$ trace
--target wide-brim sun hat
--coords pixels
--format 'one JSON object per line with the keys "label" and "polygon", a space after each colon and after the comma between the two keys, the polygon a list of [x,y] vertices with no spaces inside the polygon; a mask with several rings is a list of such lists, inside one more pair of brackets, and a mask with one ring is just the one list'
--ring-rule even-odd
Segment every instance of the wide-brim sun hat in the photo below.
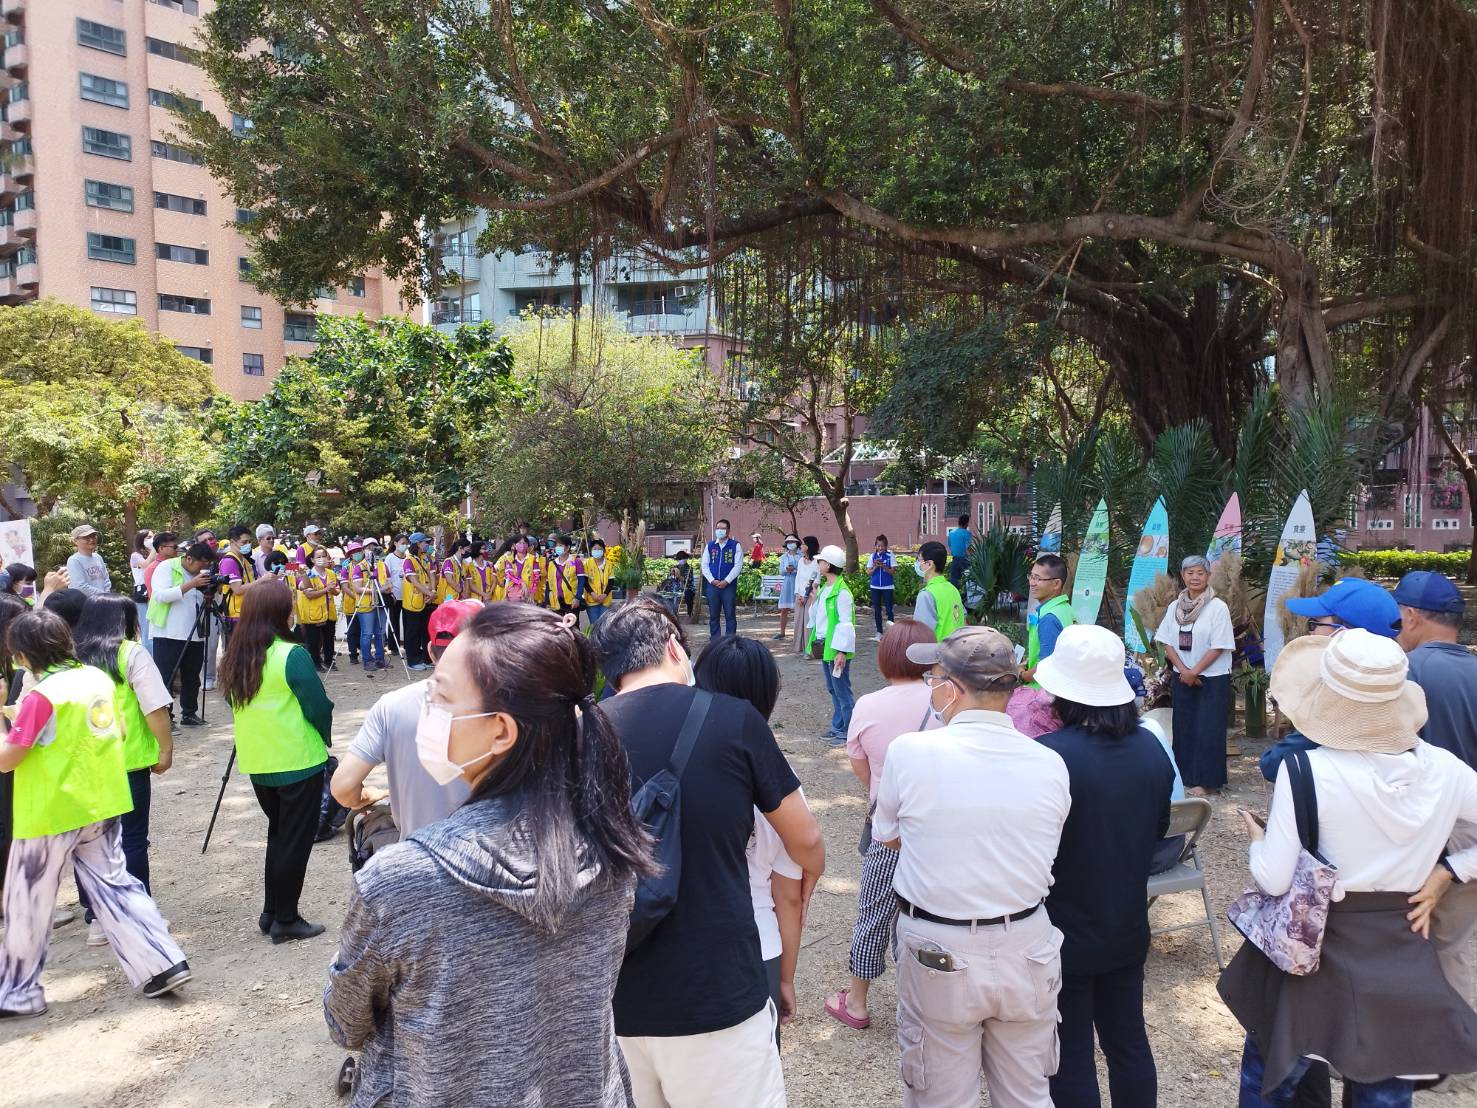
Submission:
{"label": "wide-brim sun hat", "polygon": [[1124,675],[1125,649],[1123,641],[1107,628],[1091,625],[1072,625],[1063,630],[1058,637],[1052,654],[1038,663],[1034,675],[1036,684],[1056,698],[1088,706],[1105,707],[1127,704],[1135,700],[1135,692]]}
{"label": "wide-brim sun hat", "polygon": [[350,541],[345,547],[343,552],[347,555],[351,555],[364,549],[363,544],[357,541]]}
{"label": "wide-brim sun hat", "polygon": [[845,569],[847,557],[844,550],[837,545],[832,544],[822,548],[817,556],[817,560],[823,560],[836,569]]}
{"label": "wide-brim sun hat", "polygon": [[1287,644],[1279,654],[1270,678],[1269,692],[1300,733],[1313,742],[1329,749],[1391,754],[1412,750],[1429,715],[1424,690],[1407,679],[1408,663],[1404,652],[1395,641],[1360,628],[1349,628],[1330,637],[1304,635]]}

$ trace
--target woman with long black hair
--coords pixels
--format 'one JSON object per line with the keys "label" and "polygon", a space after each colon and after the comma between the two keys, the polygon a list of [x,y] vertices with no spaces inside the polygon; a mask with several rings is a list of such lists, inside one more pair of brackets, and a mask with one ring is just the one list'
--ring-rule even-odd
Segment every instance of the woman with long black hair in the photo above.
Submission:
{"label": "woman with long black hair", "polygon": [[649,839],[630,813],[627,759],[591,693],[597,669],[588,641],[552,614],[529,604],[493,603],[477,614],[447,648],[429,685],[416,736],[420,764],[441,784],[462,778],[472,785],[472,797],[455,813],[380,851],[360,870],[324,997],[331,1036],[342,1046],[363,1050],[355,1104],[551,1104],[628,1108],[631,1088],[613,1028],[612,998],[623,959],[635,880],[653,870]]}
{"label": "woman with long black hair", "polygon": [[[151,775],[165,773],[172,765],[173,743],[169,710],[173,699],[149,651],[140,643],[137,607],[130,597],[115,593],[95,594],[87,598],[74,633],[76,659],[107,674],[114,684],[116,716],[124,735],[125,768],[133,809],[121,816],[121,843],[127,871],[152,895],[148,861]],[[108,941],[79,883],[79,895],[89,926],[87,945],[102,946]]]}
{"label": "woman with long black hair", "polygon": [[245,595],[240,617],[219,667],[220,685],[233,712],[236,756],[239,769],[250,776],[257,799],[268,820],[264,900],[257,926],[276,943],[311,938],[323,932],[323,925],[307,923],[299,913],[299,901],[318,824],[333,708],[310,654],[288,638],[294,600],[285,581],[259,581]]}

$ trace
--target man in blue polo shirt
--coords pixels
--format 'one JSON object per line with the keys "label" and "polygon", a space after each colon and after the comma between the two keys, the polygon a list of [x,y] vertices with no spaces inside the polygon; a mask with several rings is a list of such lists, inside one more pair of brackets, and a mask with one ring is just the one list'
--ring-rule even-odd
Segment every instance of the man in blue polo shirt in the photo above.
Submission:
{"label": "man in blue polo shirt", "polygon": [[720,635],[720,611],[726,628],[722,634],[736,635],[736,615],[737,581],[743,568],[740,546],[737,541],[729,537],[729,520],[719,519],[714,530],[714,540],[705,545],[701,560],[701,572],[705,582],[705,595],[709,613],[710,638],[715,639]]}
{"label": "man in blue polo shirt", "polygon": [[947,532],[946,541],[951,559],[949,569],[949,582],[963,593],[963,580],[969,566],[968,554],[971,538],[969,527],[969,516],[965,514],[958,517],[958,525]]}

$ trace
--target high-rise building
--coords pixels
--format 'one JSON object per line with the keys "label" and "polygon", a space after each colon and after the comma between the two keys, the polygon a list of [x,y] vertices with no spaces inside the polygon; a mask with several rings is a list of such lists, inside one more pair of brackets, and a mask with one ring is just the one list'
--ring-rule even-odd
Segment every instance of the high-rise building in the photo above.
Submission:
{"label": "high-rise building", "polygon": [[[200,20],[215,0],[0,0],[3,40],[0,86],[0,303],[9,305],[48,295],[110,315],[135,317],[211,367],[219,389],[242,400],[260,398],[288,356],[312,352],[317,314],[363,314],[372,317],[403,312],[398,287],[372,271],[341,289],[326,289],[310,309],[286,310],[248,282],[247,244],[239,229],[254,213],[236,208],[204,166],[170,136],[178,128],[170,109],[182,100],[203,105],[225,121],[226,106],[194,59]],[[233,128],[248,129],[251,121],[233,115]]]}

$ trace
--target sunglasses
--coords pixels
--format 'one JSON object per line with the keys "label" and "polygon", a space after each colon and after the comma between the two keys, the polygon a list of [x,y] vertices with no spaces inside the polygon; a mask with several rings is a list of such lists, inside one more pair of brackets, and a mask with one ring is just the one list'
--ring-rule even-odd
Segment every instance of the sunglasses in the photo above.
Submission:
{"label": "sunglasses", "polygon": [[1308,633],[1312,634],[1316,634],[1318,628],[1323,627],[1338,629],[1342,629],[1345,625],[1337,621],[1330,620],[1326,621],[1319,620],[1315,618],[1311,618],[1306,621],[1306,628]]}

